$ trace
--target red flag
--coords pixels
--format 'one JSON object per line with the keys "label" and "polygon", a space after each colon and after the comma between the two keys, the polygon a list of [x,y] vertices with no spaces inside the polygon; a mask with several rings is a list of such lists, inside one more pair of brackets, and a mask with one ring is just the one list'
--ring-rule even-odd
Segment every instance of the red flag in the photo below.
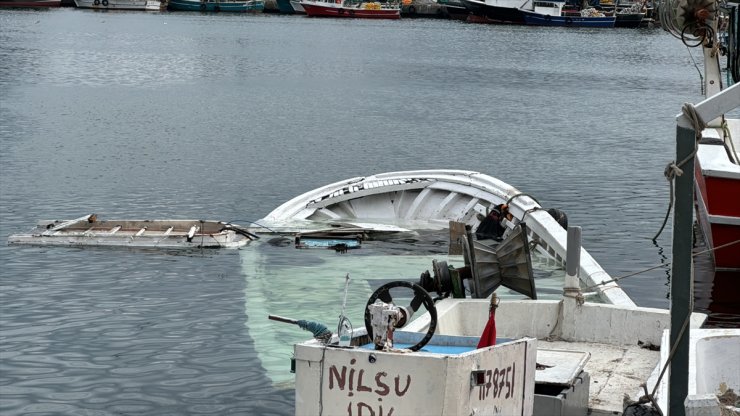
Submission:
{"label": "red flag", "polygon": [[478,343],[477,348],[483,348],[496,345],[496,339],[495,312],[498,306],[499,300],[495,292],[491,297],[489,313],[489,318],[487,322],[483,332]]}
{"label": "red flag", "polygon": [[491,306],[489,314],[489,318],[487,322],[478,344],[476,348],[483,348],[495,345],[496,341],[495,309],[497,308]]}

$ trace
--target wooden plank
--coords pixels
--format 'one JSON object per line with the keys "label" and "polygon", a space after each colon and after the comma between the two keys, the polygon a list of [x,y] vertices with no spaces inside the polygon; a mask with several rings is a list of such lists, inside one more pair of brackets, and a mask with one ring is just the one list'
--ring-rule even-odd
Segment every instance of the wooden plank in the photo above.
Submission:
{"label": "wooden plank", "polygon": [[450,240],[449,243],[449,255],[463,255],[462,237],[466,235],[465,224],[461,222],[451,221],[449,223]]}
{"label": "wooden plank", "polygon": [[536,372],[535,379],[536,383],[541,384],[549,384],[554,385],[569,386],[573,385],[575,379],[583,369],[590,357],[590,353],[586,352],[559,350],[550,350],[539,348],[537,351],[537,364],[545,367]]}

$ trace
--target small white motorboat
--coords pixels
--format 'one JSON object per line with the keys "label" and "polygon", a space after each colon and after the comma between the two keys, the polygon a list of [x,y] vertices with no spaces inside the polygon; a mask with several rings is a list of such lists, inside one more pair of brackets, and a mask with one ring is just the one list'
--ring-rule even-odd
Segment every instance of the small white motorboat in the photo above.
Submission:
{"label": "small white motorboat", "polygon": [[234,224],[217,221],[193,220],[99,220],[94,213],[76,219],[68,220],[41,220],[31,232],[11,235],[8,239],[9,244],[19,244],[61,246],[112,246],[166,248],[174,249],[185,248],[238,248],[259,237],[244,228]]}

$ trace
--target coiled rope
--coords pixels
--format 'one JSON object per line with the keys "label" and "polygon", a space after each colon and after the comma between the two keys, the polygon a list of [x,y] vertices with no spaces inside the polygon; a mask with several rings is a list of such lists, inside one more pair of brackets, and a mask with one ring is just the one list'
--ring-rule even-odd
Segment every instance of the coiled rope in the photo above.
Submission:
{"label": "coiled rope", "polygon": [[682,112],[689,120],[695,133],[695,139],[694,151],[677,164],[673,160],[667,165],[664,171],[664,175],[669,182],[670,187],[669,194],[669,205],[663,222],[659,230],[651,241],[656,241],[658,237],[662,232],[666,224],[674,203],[674,180],[676,176],[682,176],[683,173],[682,166],[694,158],[697,152],[698,148],[697,144],[701,138],[701,132],[706,128],[706,124],[695,108],[692,103],[685,103],[682,107]]}

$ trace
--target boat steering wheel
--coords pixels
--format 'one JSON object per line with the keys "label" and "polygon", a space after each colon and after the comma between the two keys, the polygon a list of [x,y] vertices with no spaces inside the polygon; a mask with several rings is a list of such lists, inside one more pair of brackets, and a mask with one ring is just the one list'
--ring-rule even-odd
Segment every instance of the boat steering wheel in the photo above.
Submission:
{"label": "boat steering wheel", "polygon": [[[398,287],[404,287],[409,288],[414,291],[414,296],[410,304],[407,309],[411,309],[411,314],[414,314],[422,304],[429,313],[431,318],[428,329],[424,337],[420,341],[409,348],[412,351],[418,351],[430,341],[436,329],[437,323],[437,311],[433,300],[427,291],[423,289],[420,285],[406,281],[394,281],[386,284],[377,289],[371,296],[366,304],[364,317],[366,329],[369,337],[373,340],[373,334],[371,322],[371,316],[368,307],[374,303],[379,299],[386,303],[393,304],[393,300],[389,290]],[[408,323],[410,316],[404,316],[398,327],[402,327]]]}

